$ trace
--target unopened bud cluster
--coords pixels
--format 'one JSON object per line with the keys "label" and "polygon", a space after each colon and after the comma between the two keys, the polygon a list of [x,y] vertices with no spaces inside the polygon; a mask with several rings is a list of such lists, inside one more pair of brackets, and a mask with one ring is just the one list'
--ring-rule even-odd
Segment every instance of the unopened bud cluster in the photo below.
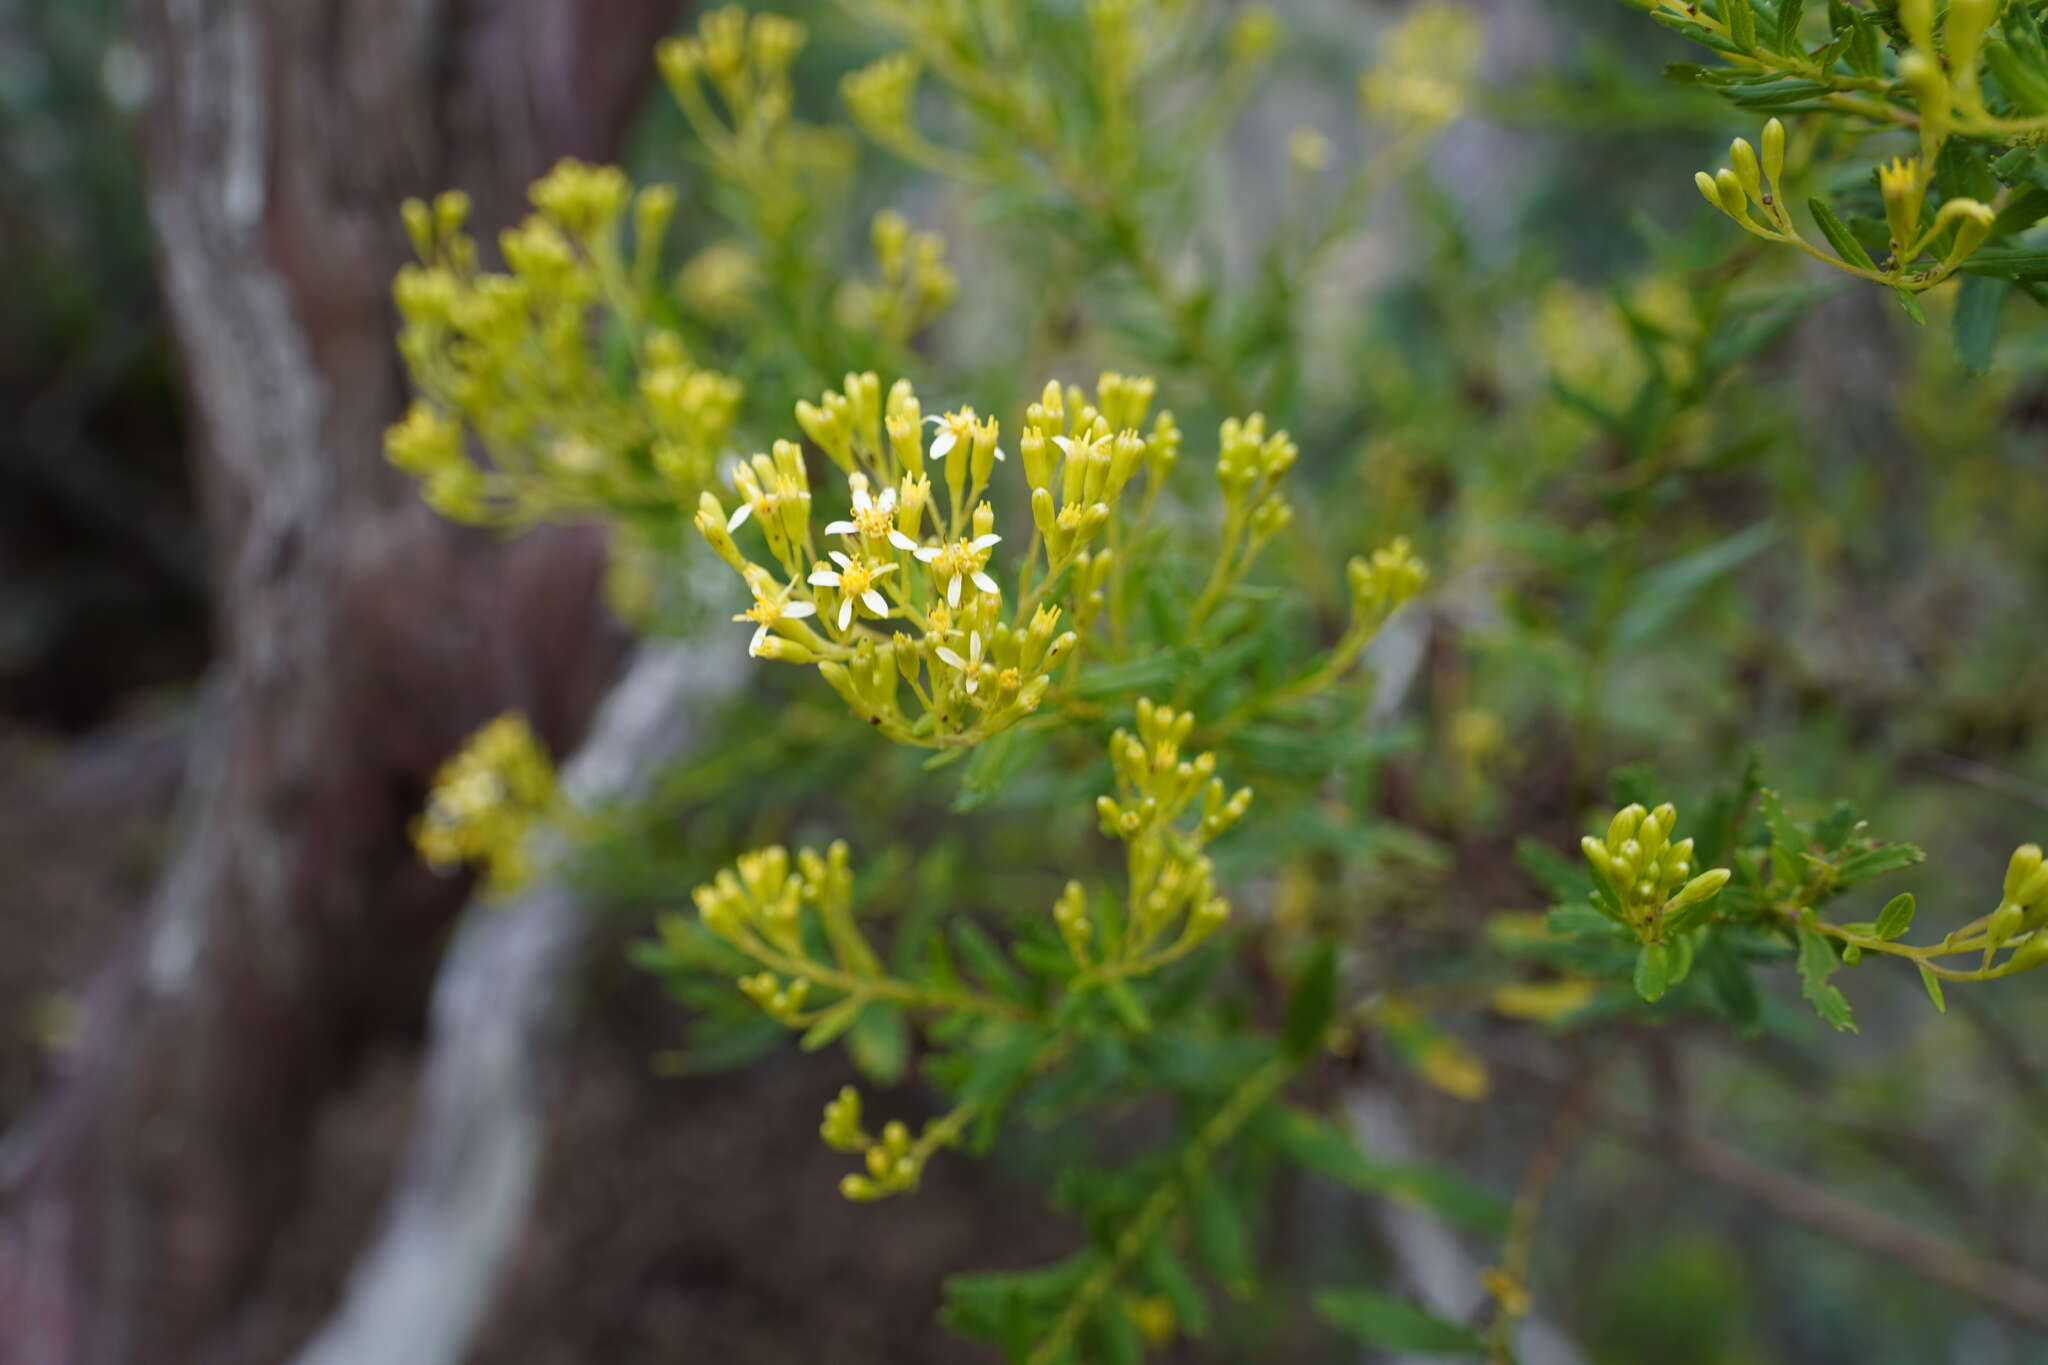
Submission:
{"label": "unopened bud cluster", "polygon": [[2039,845],[2027,844],[2017,848],[2010,858],[2003,882],[2000,901],[1986,923],[1985,939],[1993,951],[2016,939],[2022,939],[2013,952],[2007,970],[2017,972],[2048,964],[2048,864]]}
{"label": "unopened bud cluster", "polygon": [[1116,730],[1108,746],[1116,783],[1116,795],[1098,797],[1096,810],[1103,833],[1126,843],[1129,878],[1121,941],[1090,949],[1098,934],[1079,883],[1071,883],[1054,910],[1055,921],[1078,964],[1135,958],[1151,950],[1178,927],[1172,950],[1183,951],[1205,939],[1227,920],[1231,906],[1215,889],[1212,863],[1202,849],[1242,819],[1253,797],[1248,786],[1231,792],[1217,775],[1214,753],[1184,756],[1182,747],[1194,727],[1192,714],[1140,698],[1136,715],[1137,731]]}
{"label": "unopened bud cluster", "polygon": [[692,362],[678,335],[618,317],[635,334],[632,383],[621,386],[609,369],[596,319],[612,301],[648,287],[675,202],[674,190],[659,185],[634,193],[619,170],[566,160],[531,188],[534,214],[500,236],[503,272],[479,270],[476,245],[465,231],[469,203],[459,192],[405,204],[404,219],[421,261],[400,271],[393,289],[402,324],[398,345],[420,396],[386,435],[387,458],[421,481],[424,499],[451,520],[520,527],[551,515],[691,497],[707,483],[734,422],[742,393],[738,381]]}
{"label": "unopened bud cluster", "polygon": [[[1919,156],[1895,157],[1876,171],[1888,229],[1888,257],[1874,263],[1837,223],[1821,222],[1834,253],[1807,246],[1810,253],[1843,269],[1917,292],[1945,280],[1985,241],[1998,216],[1992,207],[1968,196],[1945,199],[1930,221],[1924,214],[1927,192],[1934,182],[1933,161]],[[1764,125],[1761,152],[1742,137],[1733,140],[1728,165],[1711,174],[1697,171],[1694,181],[1705,200],[1753,235],[1771,241],[1807,245],[1784,200],[1785,128],[1775,117]],[[1939,260],[1925,266],[1918,263],[1940,246]]]}
{"label": "unopened bud cluster", "polygon": [[556,808],[558,792],[554,769],[539,741],[522,717],[508,713],[483,726],[436,774],[425,808],[412,825],[413,842],[429,865],[444,872],[466,864],[480,868],[488,893],[502,896],[518,889],[531,875],[529,840],[534,828]]}
{"label": "unopened bud cluster", "polygon": [[[693,900],[704,927],[729,945],[785,971],[790,961],[808,961],[806,911],[816,916],[816,924],[840,966],[852,972],[870,972],[879,962],[852,919],[852,880],[847,845],[837,841],[823,854],[804,848],[792,858],[787,848],[776,844],[742,854],[733,865],[693,891]],[[778,1019],[790,1023],[803,1002],[801,994],[789,994],[772,972],[741,983],[742,989]]]}
{"label": "unopened bud cluster", "polygon": [[1680,911],[1715,897],[1730,879],[1730,871],[1720,868],[1694,873],[1692,839],[1671,840],[1678,813],[1669,802],[1648,811],[1634,803],[1615,813],[1604,838],[1587,835],[1580,844],[1595,878],[1612,892],[1625,923],[1646,943],[1661,942],[1670,921]]}
{"label": "unopened bud cluster", "polygon": [[1428,581],[1427,565],[1414,554],[1408,538],[1399,537],[1367,556],[1356,556],[1347,564],[1347,579],[1352,609],[1351,629],[1369,638],[1402,606],[1418,594]]}
{"label": "unopened bud cluster", "polygon": [[1360,77],[1359,94],[1364,113],[1375,121],[1406,131],[1431,132],[1461,116],[1470,102],[1483,53],[1484,35],[1479,17],[1469,8],[1436,0],[1428,0],[1413,7],[1382,41],[1380,60]]}
{"label": "unopened bud cluster", "polygon": [[837,297],[841,321],[851,329],[871,331],[895,346],[905,345],[950,305],[957,291],[957,279],[945,262],[946,241],[939,234],[914,230],[903,215],[890,208],[875,215],[870,233],[879,276],[874,282],[849,280]]}
{"label": "unopened bud cluster", "polygon": [[819,1133],[831,1149],[863,1158],[864,1171],[845,1175],[838,1186],[843,1197],[856,1202],[870,1202],[916,1189],[932,1148],[931,1142],[913,1140],[908,1126],[898,1119],[885,1122],[879,1136],[871,1136],[862,1128],[861,1097],[856,1089],[847,1085],[827,1104]]}

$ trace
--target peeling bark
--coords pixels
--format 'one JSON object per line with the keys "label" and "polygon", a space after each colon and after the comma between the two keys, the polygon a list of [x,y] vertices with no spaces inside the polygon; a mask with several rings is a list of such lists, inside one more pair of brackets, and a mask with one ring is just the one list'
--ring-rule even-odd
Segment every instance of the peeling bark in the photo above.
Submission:
{"label": "peeling bark", "polygon": [[135,940],[118,948],[91,992],[87,1039],[46,1107],[0,1149],[0,1363],[28,1365],[192,1359],[244,1289],[293,1191],[310,1117],[368,1042],[416,1024],[463,888],[425,873],[403,833],[434,765],[484,718],[518,707],[558,749],[573,742],[616,668],[623,641],[597,603],[604,548],[593,531],[540,532],[509,543],[437,522],[380,458],[380,432],[402,407],[387,281],[407,254],[395,215],[399,198],[456,184],[470,191],[485,230],[516,215],[523,186],[560,155],[606,156],[620,135],[679,0],[293,0],[143,0],[138,15],[155,87],[144,122],[150,214],[196,422],[198,474],[211,539],[219,657],[189,786],[182,839]]}

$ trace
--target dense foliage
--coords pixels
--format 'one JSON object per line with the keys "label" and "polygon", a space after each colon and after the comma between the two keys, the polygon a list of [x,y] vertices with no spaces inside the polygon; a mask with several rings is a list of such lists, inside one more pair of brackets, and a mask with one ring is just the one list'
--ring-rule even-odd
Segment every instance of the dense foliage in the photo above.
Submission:
{"label": "dense foliage", "polygon": [[[564,812],[533,740],[508,718],[453,763],[419,824],[423,849],[518,885],[535,823],[568,820],[594,891],[666,905],[638,956],[694,1015],[681,1067],[742,1065],[793,1032],[806,1050],[842,1044],[871,1087],[824,1097],[823,1140],[851,1158],[843,1195],[865,1201],[914,1191],[929,1163],[1004,1151],[1079,1221],[1080,1246],[1056,1265],[952,1280],[946,1321],[1028,1363],[1134,1359],[1179,1337],[1214,1334],[1233,1360],[1295,1338],[1297,1300],[1343,1334],[1391,1348],[1514,1357],[1518,1322],[1545,1301],[1534,1241],[1546,1184],[1623,1058],[1730,1035],[1811,1048],[1781,982],[1836,1031],[1856,1028],[1846,968],[1897,968],[1931,999],[2048,962],[2048,867],[2010,825],[2038,792],[1992,765],[2041,753],[2043,489],[2017,408],[2021,366],[1992,367],[2005,295],[2037,292],[2048,58],[2026,4],[1805,11],[1796,0],[1665,1],[1652,15],[1719,56],[1661,86],[1598,55],[1629,14],[1581,21],[1587,54],[1557,77],[1515,71],[1492,114],[1538,128],[1593,123],[1592,164],[1555,171],[1572,203],[1501,204],[1502,163],[1461,184],[1458,122],[1479,101],[1488,27],[1466,10],[1427,0],[1378,34],[1341,119],[1323,97],[1349,33],[1290,32],[1274,11],[1165,0],[1032,5],[853,0],[820,22],[842,76],[849,128],[814,113],[804,25],[724,8],[657,54],[689,133],[681,188],[565,163],[487,264],[458,193],[406,208],[421,261],[396,283],[418,400],[389,447],[445,516],[515,530],[545,518],[601,518],[614,533],[613,602],[644,629],[763,659],[761,684],[647,809]],[[1527,1070],[1533,1047],[1564,1114],[1511,1204],[1466,1171],[1370,1153],[1346,1121],[1345,1096],[1388,1062],[1466,1104],[1495,1093],[1494,1051]],[[1301,1174],[1422,1206],[1497,1246],[1471,1321],[1417,1306],[1367,1258],[1281,1239],[1272,1219]],[[1752,236],[1826,259],[1839,278],[1679,207],[1646,176],[1722,117],[1701,88],[1770,119],[1699,191]],[[1871,323],[1847,276],[1884,284],[1907,306],[1882,374],[1808,366],[1833,391],[1802,401],[1781,362]],[[1943,820],[1927,757],[1991,782],[1997,814]],[[1265,92],[1277,64],[1316,98],[1286,132]],[[1600,144],[1661,122],[1680,145],[1667,159]],[[1937,881],[1916,873],[1915,817],[1956,857]],[[1871,1059],[1918,1066],[1899,1028]],[[2037,332],[2016,322],[2005,352],[2022,361]],[[674,220],[699,240],[671,259]]]}

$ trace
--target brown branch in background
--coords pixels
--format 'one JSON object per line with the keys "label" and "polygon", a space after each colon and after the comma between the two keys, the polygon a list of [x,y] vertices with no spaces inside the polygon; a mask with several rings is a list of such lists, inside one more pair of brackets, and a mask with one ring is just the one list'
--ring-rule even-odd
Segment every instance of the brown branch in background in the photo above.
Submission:
{"label": "brown branch in background", "polygon": [[1618,1053],[1610,1053],[1588,1066],[1577,1078],[1555,1117],[1543,1143],[1532,1158],[1514,1202],[1500,1266],[1494,1274],[1497,1308],[1488,1336],[1489,1360],[1495,1365],[1509,1365],[1513,1360],[1513,1330],[1515,1322],[1528,1312],[1528,1282],[1537,1228],[1546,1194],[1570,1153],[1575,1149]]}
{"label": "brown branch in background", "polygon": [[1597,1126],[1745,1197],[1773,1215],[1807,1227],[1845,1245],[1873,1254],[1926,1280],[1958,1292],[2024,1325],[2048,1330],[2048,1280],[2026,1269],[1995,1261],[1920,1228],[1895,1215],[1859,1203],[1821,1187],[1804,1177],[1776,1169],[1709,1137],[1642,1118],[1603,1110],[1593,1117]]}

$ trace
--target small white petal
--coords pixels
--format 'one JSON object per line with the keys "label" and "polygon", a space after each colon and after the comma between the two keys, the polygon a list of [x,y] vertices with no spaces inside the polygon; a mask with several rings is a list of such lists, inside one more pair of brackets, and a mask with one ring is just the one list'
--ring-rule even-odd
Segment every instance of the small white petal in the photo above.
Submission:
{"label": "small white petal", "polygon": [[840,551],[834,550],[829,553],[829,557],[840,565],[842,569],[849,569],[853,567],[852,562],[847,555]]}
{"label": "small white petal", "polygon": [[890,544],[899,550],[916,551],[918,547],[916,542],[899,530],[892,529],[889,533],[888,539]]}
{"label": "small white petal", "polygon": [[850,535],[855,533],[858,528],[854,522],[845,520],[838,520],[827,524],[824,528],[824,533],[828,535]]}
{"label": "small white petal", "polygon": [[1001,536],[991,533],[976,538],[969,543],[969,548],[978,552],[989,548],[1000,542]]}
{"label": "small white petal", "polygon": [[861,600],[868,609],[878,617],[887,617],[889,613],[886,599],[878,592],[873,589],[869,589],[862,595]]}
{"label": "small white petal", "polygon": [[816,612],[816,605],[809,601],[795,601],[786,605],[781,612],[782,617],[793,619],[799,619],[813,616]]}
{"label": "small white petal", "polygon": [[762,645],[769,632],[765,624],[756,630],[750,642],[749,653],[751,657],[759,657]]}
{"label": "small white petal", "polygon": [[938,658],[957,670],[964,671],[968,668],[967,661],[949,647],[943,645],[936,648],[935,653]]}
{"label": "small white petal", "polygon": [[973,575],[973,581],[980,590],[991,595],[1000,596],[1000,590],[994,579],[984,571],[976,571]]}
{"label": "small white petal", "polygon": [[752,512],[752,506],[750,502],[743,501],[730,516],[727,523],[728,532],[734,531],[747,521]]}
{"label": "small white petal", "polygon": [[867,511],[872,507],[872,500],[867,489],[863,487],[858,487],[853,490],[851,505],[856,512]]}
{"label": "small white petal", "polygon": [[914,551],[914,557],[923,563],[929,564],[935,561],[942,552],[942,547],[921,547]]}
{"label": "small white petal", "polygon": [[993,452],[993,457],[995,461],[1002,462],[1007,458],[1001,446],[996,446]]}
{"label": "small white petal", "polygon": [[846,597],[842,601],[838,617],[838,629],[843,632],[849,628],[853,612],[853,601],[852,597]]}
{"label": "small white petal", "polygon": [[961,578],[958,574],[949,579],[947,590],[947,599],[949,607],[956,609],[959,605],[961,594]]}
{"label": "small white petal", "polygon": [[897,495],[894,487],[887,487],[883,491],[876,505],[879,510],[885,513],[892,513],[897,503]]}
{"label": "small white petal", "polygon": [[942,459],[949,453],[956,443],[956,437],[954,432],[949,429],[940,434],[933,442],[929,454],[931,459]]}
{"label": "small white petal", "polygon": [[892,563],[880,567],[874,570],[870,576],[872,580],[878,580],[897,569],[897,565]]}
{"label": "small white petal", "polygon": [[833,587],[838,587],[841,580],[839,574],[823,566],[816,566],[809,577],[808,582],[814,585]]}
{"label": "small white petal", "polygon": [[977,630],[972,632],[970,638],[970,655],[978,664],[983,650],[983,641]]}
{"label": "small white petal", "polygon": [[977,691],[979,680],[978,676],[969,676],[965,684],[964,691],[968,694],[972,695]]}
{"label": "small white petal", "polygon": [[1071,441],[1065,436],[1061,435],[1052,438],[1054,444],[1058,446],[1063,453],[1069,452],[1071,448]]}

